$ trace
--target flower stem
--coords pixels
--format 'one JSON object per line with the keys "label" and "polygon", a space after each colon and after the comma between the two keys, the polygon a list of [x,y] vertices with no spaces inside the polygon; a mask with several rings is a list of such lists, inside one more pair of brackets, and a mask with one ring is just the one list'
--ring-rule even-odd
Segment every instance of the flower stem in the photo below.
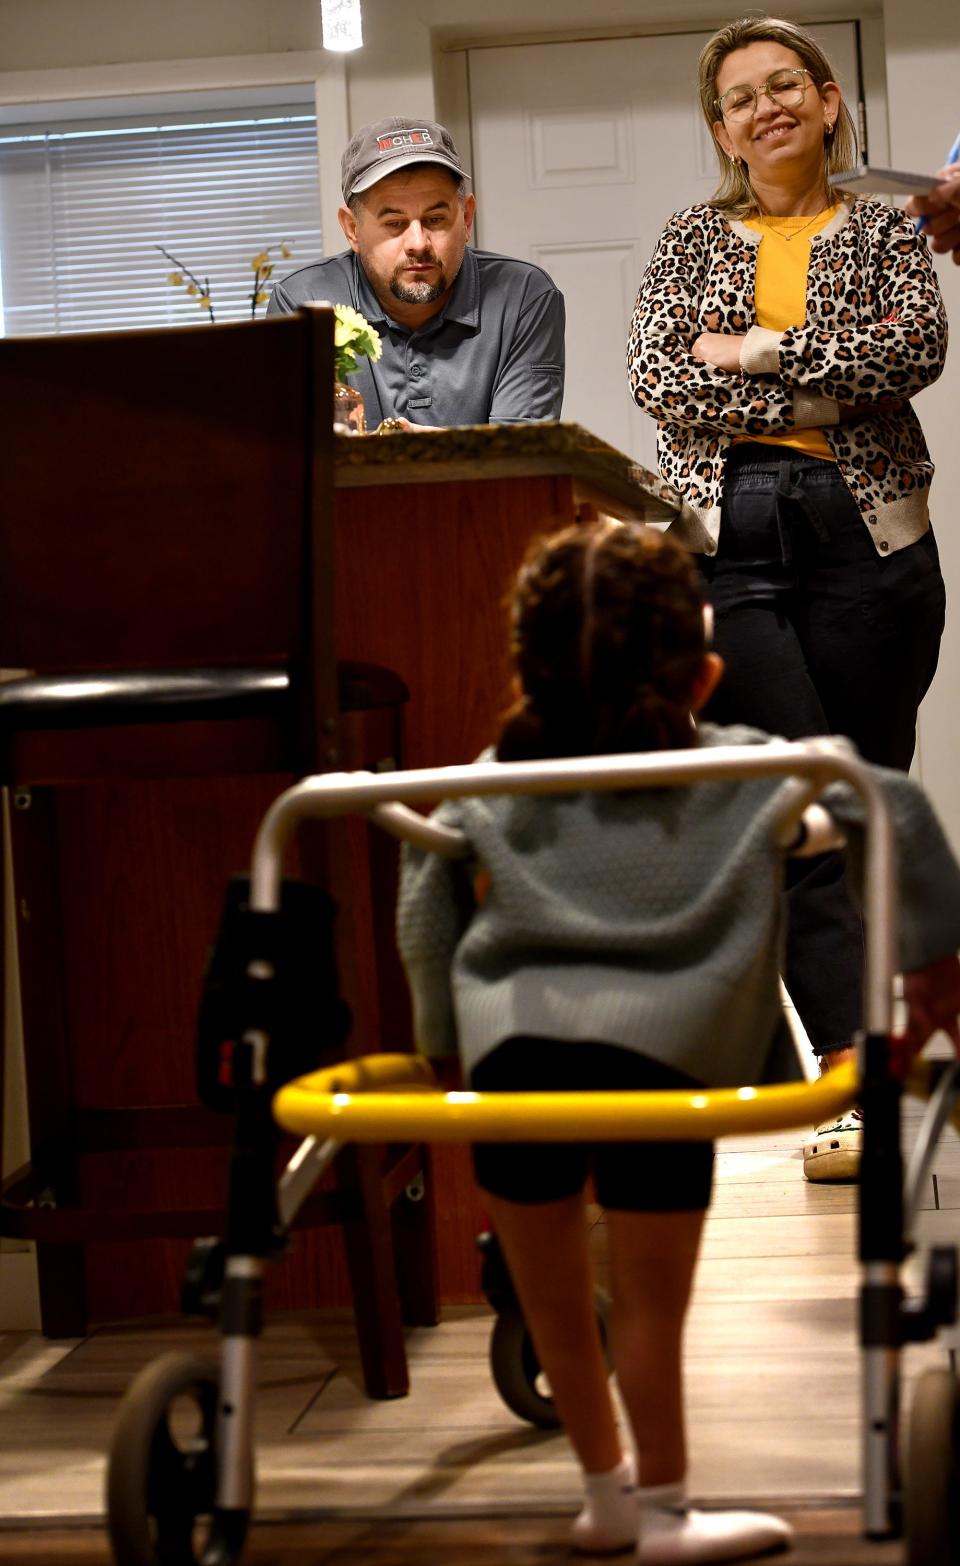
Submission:
{"label": "flower stem", "polygon": [[[209,280],[205,278],[202,284],[197,276],[170,252],[160,245],[154,246],[166,259],[172,263],[179,272],[185,275],[202,296],[210,300]],[[215,320],[212,305],[209,301],[206,307],[212,324]]]}

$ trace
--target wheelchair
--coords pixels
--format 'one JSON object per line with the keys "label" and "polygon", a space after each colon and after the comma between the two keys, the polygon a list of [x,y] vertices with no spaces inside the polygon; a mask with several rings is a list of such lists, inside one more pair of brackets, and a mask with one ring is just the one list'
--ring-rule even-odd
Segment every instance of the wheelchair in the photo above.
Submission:
{"label": "wheelchair", "polygon": [[[242,1560],[254,1495],[253,1407],[263,1272],[282,1255],[294,1216],[346,1142],[685,1139],[810,1125],[859,1102],[864,1108],[864,1149],[859,1194],[860,1321],[864,1530],[868,1538],[905,1537],[907,1566],[960,1564],[960,1391],[948,1366],[923,1374],[901,1433],[900,1352],[907,1343],[927,1341],[957,1316],[957,1249],[951,1245],[930,1251],[923,1294],[907,1300],[900,1277],[913,1217],[939,1136],[955,1112],[960,1067],[920,1061],[907,1086],[930,1099],[906,1176],[901,1153],[901,1082],[893,1033],[895,850],[887,806],[870,772],[847,747],[817,740],[562,761],[477,765],[384,775],[328,774],[303,780],[276,799],[259,827],[248,884],[231,889],[201,1008],[199,1075],[204,1102],[236,1117],[225,1236],[195,1245],[184,1290],[187,1304],[219,1322],[220,1359],[172,1353],[145,1367],[122,1398],[107,1464],[107,1520],[117,1566],[234,1566]],[[838,840],[817,796],[828,783],[843,779],[861,794],[867,813],[865,1017],[856,1066],[843,1066],[812,1083],[691,1092],[619,1093],[562,1094],[440,1093],[427,1062],[412,1055],[369,1056],[313,1071],[318,1051],[341,1048],[349,1032],[349,1013],[338,996],[332,943],[333,907],[323,890],[282,880],[283,859],[300,822],[358,812],[394,835],[453,858],[465,852],[460,836],[409,807],[456,796],[656,787],[751,775],[785,779],[779,838],[789,844],[803,818],[811,853]],[[558,1422],[503,1259],[492,1236],[481,1236],[483,1286],[496,1314],[491,1341],[492,1378],[508,1408],[542,1428]],[[277,1179],[274,1160],[282,1129],[303,1139]],[[186,1403],[193,1411],[188,1436],[172,1414]],[[598,1328],[606,1340],[606,1301],[597,1298]]]}

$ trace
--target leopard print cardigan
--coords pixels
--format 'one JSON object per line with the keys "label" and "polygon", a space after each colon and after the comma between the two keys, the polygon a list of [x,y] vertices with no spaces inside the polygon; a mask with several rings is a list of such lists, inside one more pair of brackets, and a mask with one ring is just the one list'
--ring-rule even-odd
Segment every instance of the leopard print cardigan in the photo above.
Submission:
{"label": "leopard print cardigan", "polygon": [[[847,203],[811,242],[804,325],[778,334],[755,325],[754,285],[759,234],[702,203],[674,215],[665,227],[640,287],[628,343],[628,375],[635,402],[657,421],[661,474],[678,493],[682,509],[670,530],[689,550],[716,553],[726,453],[733,439],[821,426],[879,552],[892,552],[916,540],[930,525],[926,498],[934,469],[917,419],[908,400],[942,373],[947,337],[945,313],[927,245],[900,211],[868,198]],[[739,377],[694,359],[691,344],[704,331],[746,334]],[[841,405],[857,404],[858,416],[841,421]]]}

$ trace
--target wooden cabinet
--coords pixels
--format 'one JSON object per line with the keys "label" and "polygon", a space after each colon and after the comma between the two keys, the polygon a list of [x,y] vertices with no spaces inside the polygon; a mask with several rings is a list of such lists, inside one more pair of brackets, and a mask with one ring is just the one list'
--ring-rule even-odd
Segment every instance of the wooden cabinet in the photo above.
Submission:
{"label": "wooden cabinet", "polygon": [[[581,430],[563,425],[450,431],[339,442],[336,514],[336,648],[338,657],[385,664],[403,677],[412,693],[404,717],[404,766],[467,762],[489,741],[508,698],[504,594],[531,537],[597,511],[661,521],[672,513],[660,483]],[[56,796],[69,1029],[76,1094],[80,1105],[165,1105],[193,1100],[193,1034],[200,975],[228,873],[244,869],[260,815],[286,778],[262,777],[70,789]],[[343,976],[364,1049],[410,1044],[409,1008],[392,946],[392,844],[376,847],[373,892],[353,879],[351,837],[345,830],[333,858],[341,899],[357,894],[351,917],[376,928],[376,972],[347,958]],[[83,1199],[98,1206],[193,1205],[201,1187],[214,1205],[222,1188],[223,1150],[186,1147],[175,1152],[128,1150],[121,1170],[92,1154],[82,1161]],[[141,1240],[89,1247],[89,1305],[92,1319],[176,1311],[185,1241]],[[481,1215],[464,1149],[442,1149],[436,1155],[441,1296],[451,1302],[478,1297],[474,1237]],[[269,1292],[274,1307],[345,1303],[350,1296],[338,1232],[301,1232],[289,1261],[270,1272]]]}

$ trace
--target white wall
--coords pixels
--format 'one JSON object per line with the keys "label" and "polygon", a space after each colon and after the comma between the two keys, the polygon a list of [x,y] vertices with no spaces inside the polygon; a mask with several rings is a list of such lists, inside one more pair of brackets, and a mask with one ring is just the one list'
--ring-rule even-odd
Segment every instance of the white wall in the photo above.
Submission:
{"label": "white wall", "polygon": [[[305,55],[321,49],[320,0],[90,0],[0,0],[0,100],[15,76],[26,87],[28,74],[114,70],[153,62]],[[709,27],[727,19],[733,8],[713,0],[593,0],[588,8],[579,0],[488,0],[480,8],[473,0],[363,0],[365,48],[346,60],[351,126],[388,113],[424,113],[433,110],[446,51],[481,42],[650,30]],[[805,18],[879,14],[880,0],[868,0],[852,7],[841,0],[809,0],[802,13]],[[71,96],[69,81],[63,79],[59,96]]]}
{"label": "white wall", "polygon": [[[920,772],[958,851],[960,847],[960,735],[957,719],[960,691],[960,532],[956,516],[960,484],[960,442],[956,415],[960,406],[960,270],[948,258],[937,263],[952,328],[953,345],[944,377],[915,401],[936,467],[931,506],[948,592],[947,623],[938,674],[920,715]],[[886,0],[884,12],[891,161],[896,168],[936,171],[960,129],[960,18],[956,0]]]}
{"label": "white wall", "polygon": [[232,54],[268,54],[276,51],[320,49],[322,41],[319,3],[308,0],[201,0],[89,0],[0,0],[0,70],[7,71],[61,67],[71,68],[151,60],[184,59]]}
{"label": "white wall", "polygon": [[[117,73],[127,66],[135,90],[139,67],[151,62],[235,60],[243,76],[243,61],[260,60],[270,72],[278,56],[306,66],[322,47],[320,0],[164,0],[160,5],[153,0],[0,0],[0,93],[29,88],[31,75],[37,90],[57,88],[57,96],[77,96],[85,72],[91,82],[114,72],[119,90],[123,80]],[[366,48],[347,59],[347,80],[351,97],[350,122],[354,126],[387,113],[432,113],[434,102],[430,28],[409,0],[366,0],[363,10]],[[66,72],[75,78],[72,90]]]}

